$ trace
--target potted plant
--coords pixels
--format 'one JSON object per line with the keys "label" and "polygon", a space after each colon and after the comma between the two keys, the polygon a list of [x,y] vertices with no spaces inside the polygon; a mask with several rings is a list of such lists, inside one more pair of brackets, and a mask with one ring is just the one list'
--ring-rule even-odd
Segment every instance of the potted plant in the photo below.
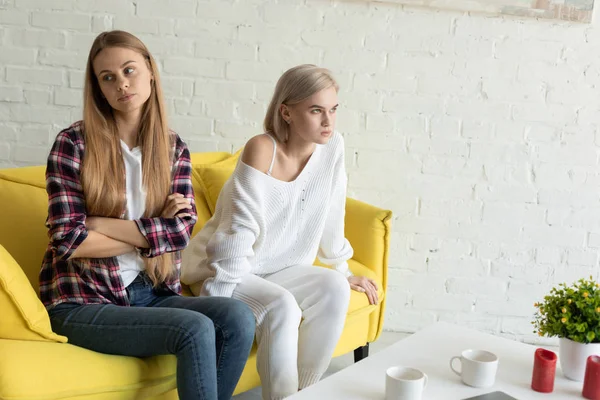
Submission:
{"label": "potted plant", "polygon": [[544,301],[535,304],[536,310],[534,321],[534,332],[541,336],[559,337],[559,360],[564,375],[569,379],[577,381],[583,381],[587,357],[591,355],[600,355],[600,284],[591,279],[581,279],[570,286],[563,283],[551,289],[550,293],[544,297]]}

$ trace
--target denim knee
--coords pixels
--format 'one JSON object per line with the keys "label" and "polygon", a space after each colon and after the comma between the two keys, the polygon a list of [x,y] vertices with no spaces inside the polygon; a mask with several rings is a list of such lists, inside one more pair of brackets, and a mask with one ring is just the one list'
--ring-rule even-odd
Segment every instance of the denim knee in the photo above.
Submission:
{"label": "denim knee", "polygon": [[241,301],[229,298],[226,298],[223,305],[226,311],[226,316],[221,323],[224,330],[231,332],[236,332],[237,335],[242,338],[248,338],[248,340],[253,340],[254,336],[256,323],[254,315],[251,309],[246,304]]}
{"label": "denim knee", "polygon": [[188,310],[172,310],[173,326],[177,327],[180,331],[179,350],[192,344],[200,347],[207,346],[214,346],[215,340],[215,328],[212,320],[206,316],[200,313]]}

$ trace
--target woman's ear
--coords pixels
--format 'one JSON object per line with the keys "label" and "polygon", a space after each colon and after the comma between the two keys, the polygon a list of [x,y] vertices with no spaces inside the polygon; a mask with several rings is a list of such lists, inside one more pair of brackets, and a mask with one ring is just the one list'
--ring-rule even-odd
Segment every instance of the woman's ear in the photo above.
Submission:
{"label": "woman's ear", "polygon": [[291,122],[291,114],[290,110],[288,106],[284,104],[281,104],[280,108],[280,112],[282,117],[287,124],[290,124]]}

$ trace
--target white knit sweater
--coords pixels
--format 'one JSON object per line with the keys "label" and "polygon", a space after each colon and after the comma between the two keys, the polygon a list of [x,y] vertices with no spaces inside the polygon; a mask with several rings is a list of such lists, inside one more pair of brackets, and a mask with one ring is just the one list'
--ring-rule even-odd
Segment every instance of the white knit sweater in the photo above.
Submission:
{"label": "white knit sweater", "polygon": [[311,157],[298,177],[292,182],[281,181],[251,167],[239,160],[233,174],[225,184],[218,199],[214,215],[191,241],[182,254],[181,281],[189,285],[194,294],[230,297],[243,276],[250,273],[260,275],[272,273],[294,265],[312,265],[316,257],[325,264],[334,266],[336,270],[350,277],[347,262],[353,255],[352,248],[344,236],[344,220],[347,177],[345,171],[343,137],[335,131],[326,145],[317,145]]}

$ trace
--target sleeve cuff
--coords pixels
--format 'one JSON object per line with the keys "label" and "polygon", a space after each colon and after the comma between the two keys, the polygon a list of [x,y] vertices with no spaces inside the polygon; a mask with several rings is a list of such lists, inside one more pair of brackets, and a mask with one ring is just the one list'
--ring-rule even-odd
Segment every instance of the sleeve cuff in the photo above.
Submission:
{"label": "sleeve cuff", "polygon": [[57,258],[64,260],[68,260],[72,254],[87,237],[88,236],[88,232],[84,225],[72,232],[72,236],[70,242],[64,241],[59,246],[53,247],[54,253]]}
{"label": "sleeve cuff", "polygon": [[231,297],[237,285],[238,284],[222,283],[215,283],[213,278],[208,278],[204,283],[201,290],[200,295],[203,296],[212,296],[227,297]]}
{"label": "sleeve cuff", "polygon": [[348,266],[348,264],[347,262],[343,262],[334,266],[335,270],[339,272],[347,278],[351,277],[353,275]]}
{"label": "sleeve cuff", "polygon": [[134,220],[140,232],[146,239],[149,245],[148,249],[139,247],[137,249],[140,256],[147,258],[152,258],[158,255],[153,250],[156,245],[149,236],[147,232],[146,226],[143,219]]}

